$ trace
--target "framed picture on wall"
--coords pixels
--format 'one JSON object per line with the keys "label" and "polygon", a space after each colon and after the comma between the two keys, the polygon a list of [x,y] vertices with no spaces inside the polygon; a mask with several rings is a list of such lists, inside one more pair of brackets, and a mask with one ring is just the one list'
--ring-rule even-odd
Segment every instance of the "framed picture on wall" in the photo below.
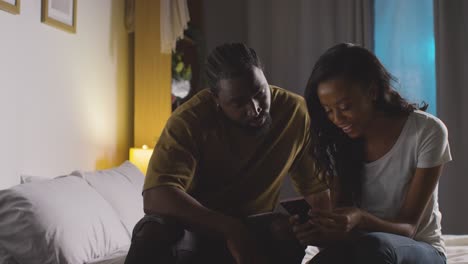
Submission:
{"label": "framed picture on wall", "polygon": [[20,0],[0,0],[0,10],[3,10],[9,12],[13,14],[19,14],[20,12]]}
{"label": "framed picture on wall", "polygon": [[41,21],[44,23],[55,27],[71,33],[76,33],[76,20],[77,0],[42,0],[42,12]]}

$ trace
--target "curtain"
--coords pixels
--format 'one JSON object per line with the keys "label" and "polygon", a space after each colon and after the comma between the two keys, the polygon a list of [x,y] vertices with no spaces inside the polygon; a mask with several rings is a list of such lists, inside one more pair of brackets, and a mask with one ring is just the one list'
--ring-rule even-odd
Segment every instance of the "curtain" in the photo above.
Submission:
{"label": "curtain", "polygon": [[373,0],[296,0],[292,1],[278,0],[256,0],[254,1],[246,1],[247,23],[247,43],[257,51],[265,66],[265,73],[269,82],[302,95],[309,76],[314,64],[322,53],[333,45],[342,42],[350,42],[357,43],[372,50],[373,46]]}
{"label": "curtain", "polygon": [[[299,94],[303,95],[307,81],[315,63],[321,54],[335,44],[342,42],[350,42],[359,44],[369,49],[373,50],[373,0],[296,0],[292,1],[278,0],[256,0],[254,1],[246,1],[245,6],[247,14],[246,33],[247,44],[256,50],[264,64],[266,77],[270,84],[274,84]],[[281,198],[296,196],[288,177],[286,178],[281,194]]]}
{"label": "curtain", "polygon": [[188,9],[187,0],[160,0],[161,7],[160,12],[161,21],[160,19],[161,37],[161,53],[171,54],[171,52],[175,50],[177,40],[183,38],[184,34],[184,30],[187,29],[190,18]]}
{"label": "curtain", "polygon": [[[160,0],[160,27],[161,49],[161,53],[170,54],[175,49],[177,40],[183,38],[185,29],[187,29],[190,18],[187,2],[187,0]],[[128,33],[133,33],[135,30],[135,0],[125,0],[125,26]]]}
{"label": "curtain", "polygon": [[468,188],[468,86],[468,54],[467,50],[468,44],[468,0],[434,0],[434,16],[436,52],[436,75],[438,110],[438,115],[445,123],[448,129],[453,161],[448,164],[440,181],[439,191],[440,207],[443,214],[443,233],[468,233]]}

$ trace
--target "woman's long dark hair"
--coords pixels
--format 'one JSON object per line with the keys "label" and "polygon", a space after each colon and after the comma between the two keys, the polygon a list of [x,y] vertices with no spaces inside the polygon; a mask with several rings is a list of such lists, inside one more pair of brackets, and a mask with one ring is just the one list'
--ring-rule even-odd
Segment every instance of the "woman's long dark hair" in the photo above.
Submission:
{"label": "woman's long dark hair", "polygon": [[340,185],[336,186],[340,194],[336,205],[345,206],[360,206],[362,195],[362,182],[365,157],[364,143],[362,139],[351,139],[341,130],[334,125],[328,118],[319,100],[317,92],[320,83],[329,80],[342,79],[354,84],[359,84],[362,89],[369,89],[375,86],[376,92],[375,109],[390,116],[394,116],[412,112],[416,109],[426,110],[427,106],[424,102],[420,108],[402,98],[392,85],[396,82],[396,78],[391,75],[372,52],[362,47],[347,43],[341,43],[327,50],[316,63],[307,84],[305,92],[305,97],[311,119],[311,132],[314,145],[311,150],[323,174],[327,176],[327,183],[334,183],[334,177],[338,177]]}

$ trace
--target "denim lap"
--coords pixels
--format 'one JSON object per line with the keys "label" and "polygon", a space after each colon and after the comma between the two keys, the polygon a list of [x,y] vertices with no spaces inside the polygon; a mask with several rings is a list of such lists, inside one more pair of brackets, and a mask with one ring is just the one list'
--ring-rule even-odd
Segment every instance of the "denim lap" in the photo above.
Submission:
{"label": "denim lap", "polygon": [[414,240],[404,236],[380,232],[374,232],[361,235],[354,244],[357,263],[381,263],[404,264],[415,264],[419,263],[430,264],[445,264],[446,260],[445,256],[434,248],[434,247],[424,242]]}
{"label": "denim lap", "polygon": [[372,232],[363,234],[351,242],[339,244],[325,249],[318,254],[310,263],[319,264],[345,263],[382,264],[446,264],[446,257],[430,245],[424,242],[417,241],[407,237],[398,235],[380,232]]}

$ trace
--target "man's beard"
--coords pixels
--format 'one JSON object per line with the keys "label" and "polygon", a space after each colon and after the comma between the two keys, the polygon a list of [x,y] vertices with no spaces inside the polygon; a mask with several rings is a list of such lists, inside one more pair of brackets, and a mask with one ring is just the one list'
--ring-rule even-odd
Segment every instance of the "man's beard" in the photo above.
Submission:
{"label": "man's beard", "polygon": [[224,112],[220,111],[219,112],[224,120],[232,125],[237,127],[243,130],[248,134],[254,136],[262,136],[266,134],[270,131],[272,123],[272,118],[269,112],[264,114],[265,118],[264,122],[260,127],[256,127],[252,126],[247,123],[241,123],[234,121],[227,116],[226,116]]}
{"label": "man's beard", "polygon": [[249,134],[256,136],[261,136],[265,135],[270,131],[272,123],[272,119],[270,114],[268,113],[266,114],[265,115],[265,120],[263,124],[259,127],[254,127],[247,124],[242,126]]}

